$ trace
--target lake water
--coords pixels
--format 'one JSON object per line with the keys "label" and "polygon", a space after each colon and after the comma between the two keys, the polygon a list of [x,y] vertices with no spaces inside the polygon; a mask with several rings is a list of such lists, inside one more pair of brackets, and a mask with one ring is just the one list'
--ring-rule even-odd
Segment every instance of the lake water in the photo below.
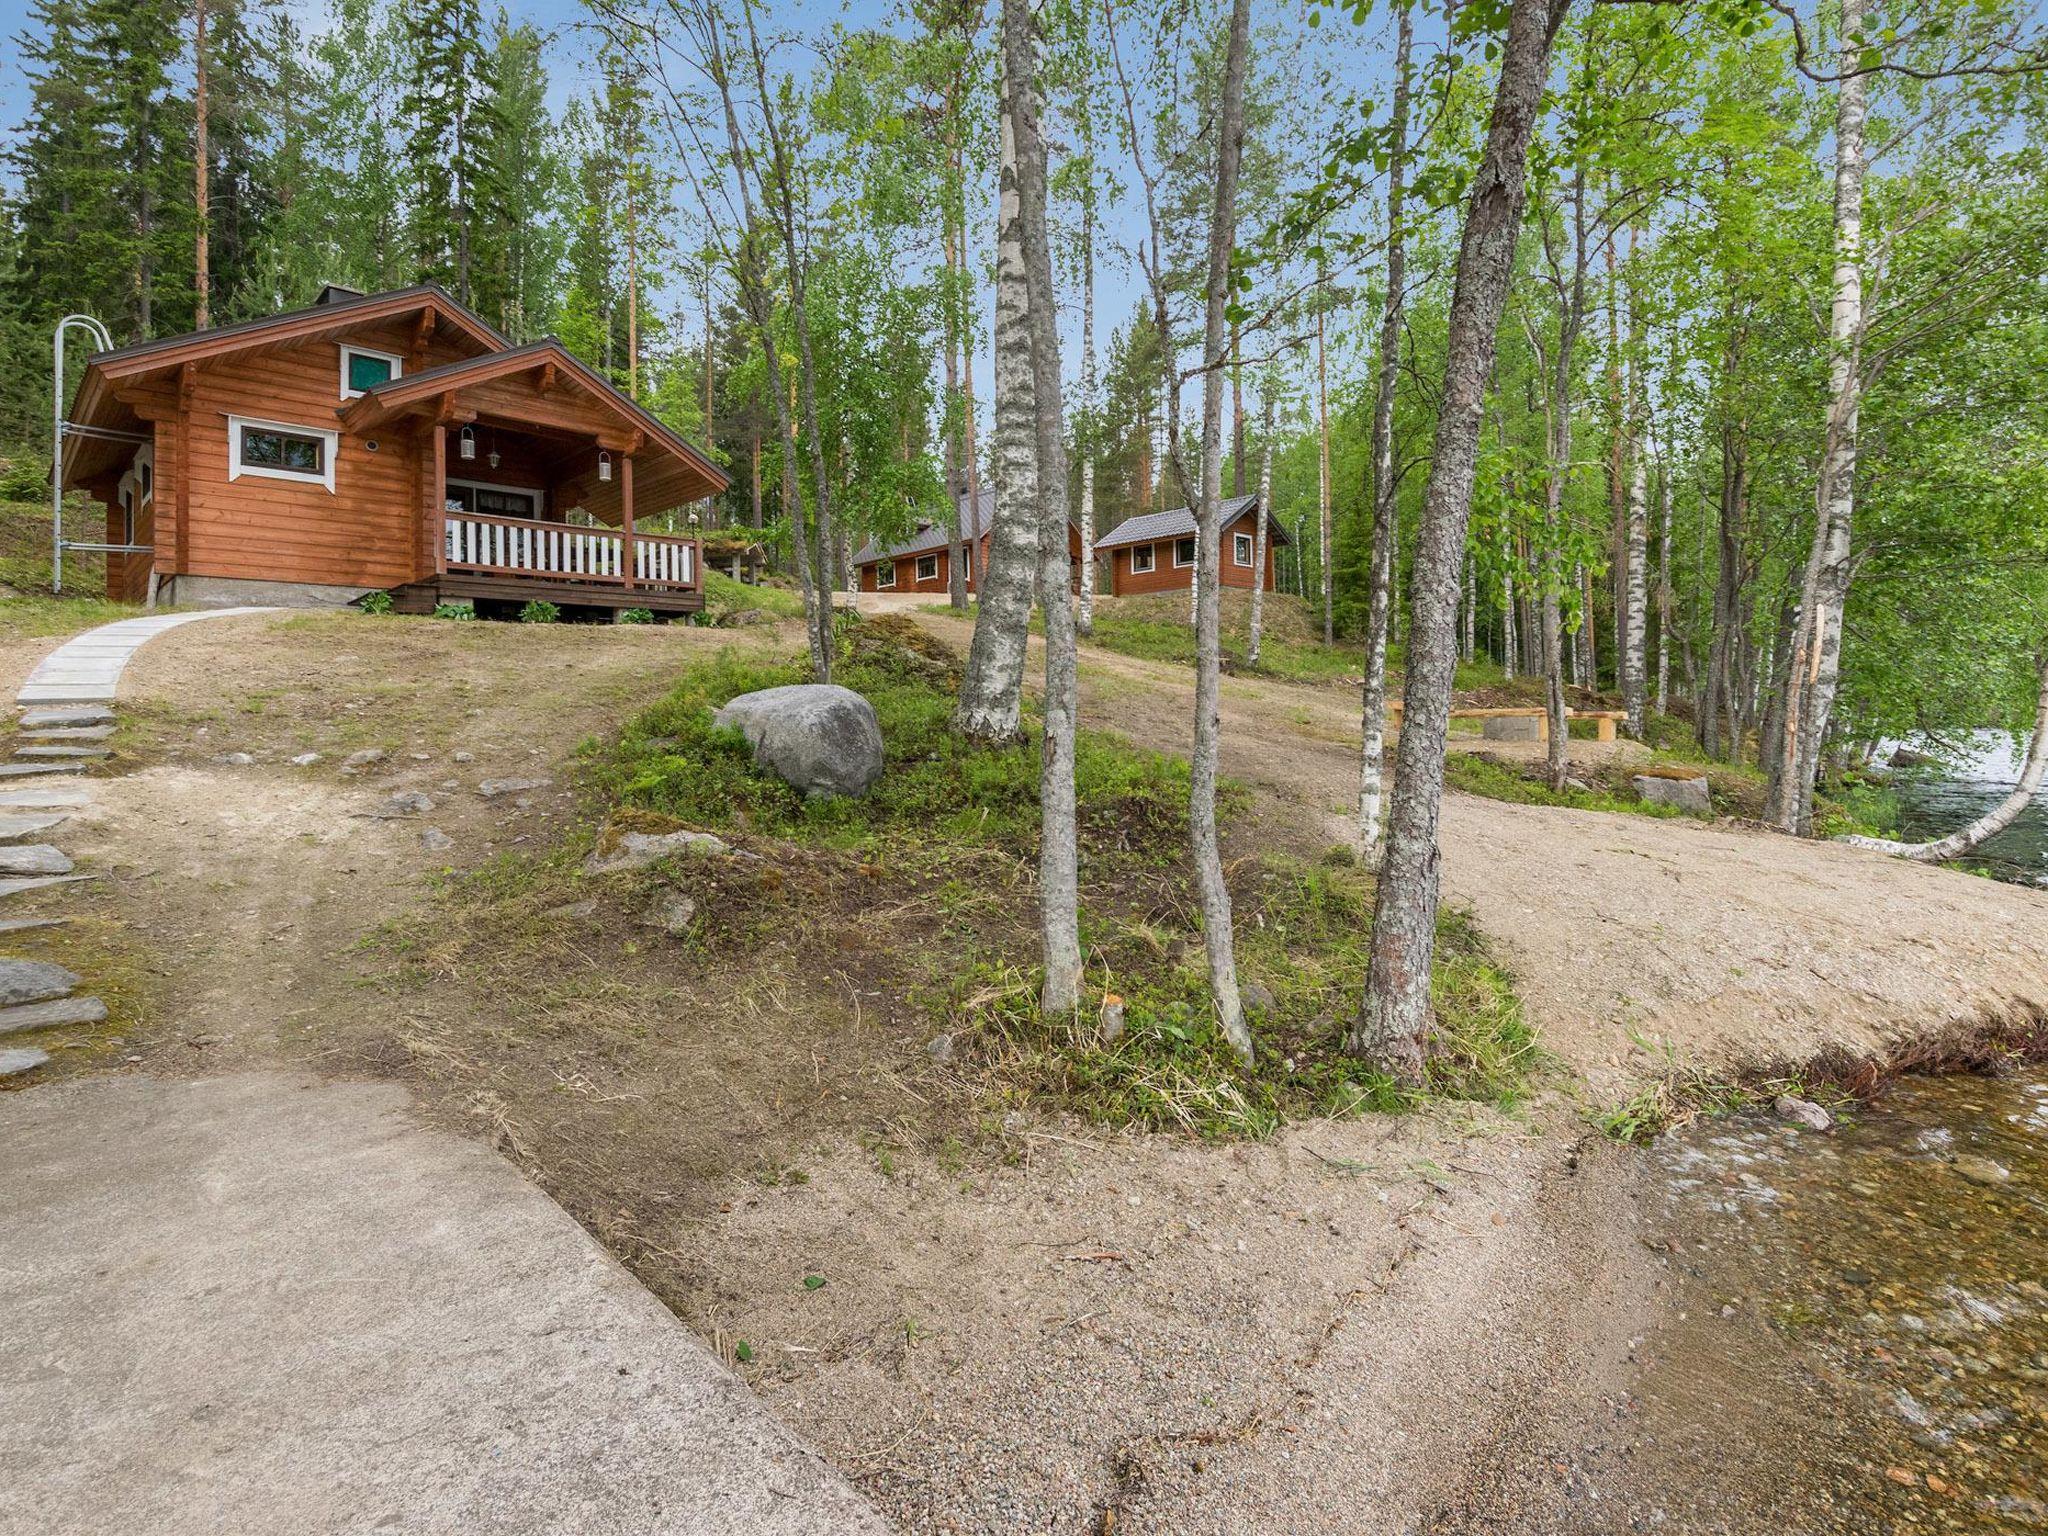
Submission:
{"label": "lake water", "polygon": [[[1986,731],[1972,738],[1970,756],[1957,766],[1899,774],[1892,782],[1900,802],[1900,837],[1907,841],[1921,841],[1944,835],[1968,824],[2003,799],[2017,783],[2022,759],[2008,734]],[[1982,846],[1966,864],[2015,883],[2048,885],[2048,790],[2044,790],[2008,829]]]}

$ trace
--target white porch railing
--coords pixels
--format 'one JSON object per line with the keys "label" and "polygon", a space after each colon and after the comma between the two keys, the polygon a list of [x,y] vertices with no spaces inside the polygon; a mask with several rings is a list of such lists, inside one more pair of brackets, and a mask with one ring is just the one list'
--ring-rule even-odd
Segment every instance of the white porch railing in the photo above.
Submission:
{"label": "white porch railing", "polygon": [[[617,531],[450,511],[445,517],[445,557],[447,568],[470,572],[625,585],[624,535]],[[694,589],[698,584],[698,547],[694,540],[635,533],[633,540],[633,582],[647,587]]]}

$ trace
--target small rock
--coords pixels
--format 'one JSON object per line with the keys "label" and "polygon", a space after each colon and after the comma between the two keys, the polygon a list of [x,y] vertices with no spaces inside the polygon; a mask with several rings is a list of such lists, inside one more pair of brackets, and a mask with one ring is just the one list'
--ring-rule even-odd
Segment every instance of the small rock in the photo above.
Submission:
{"label": "small rock", "polygon": [[429,826],[422,830],[422,842],[427,851],[437,853],[446,851],[454,846],[454,839],[440,828]]}
{"label": "small rock", "polygon": [[291,766],[306,767],[316,764],[322,760],[322,755],[318,752],[305,752],[290,759]]}
{"label": "small rock", "polygon": [[70,873],[74,867],[73,861],[59,849],[47,844],[0,847],[0,875],[60,875]]}
{"label": "small rock", "polygon": [[1248,981],[1242,988],[1241,1001],[1246,1009],[1256,1014],[1270,1015],[1277,1006],[1277,999],[1270,989],[1255,981]]}
{"label": "small rock", "polygon": [[1126,1024],[1124,1001],[1119,995],[1111,994],[1105,997],[1099,1018],[1099,1026],[1102,1043],[1106,1046],[1114,1046],[1124,1033]]}
{"label": "small rock", "polygon": [[453,753],[453,761],[459,764],[466,764],[474,761],[474,754],[465,750],[459,750]]}
{"label": "small rock", "polygon": [[0,1008],[64,996],[79,984],[80,977],[64,967],[46,962],[16,959],[0,959]]}
{"label": "small rock", "polygon": [[687,933],[697,913],[697,903],[688,893],[664,887],[655,897],[642,917],[643,925],[657,928],[673,936],[683,936]]}
{"label": "small rock", "polygon": [[665,834],[625,833],[611,852],[594,851],[585,864],[585,873],[598,874],[646,868],[667,857],[679,855],[723,856],[735,852],[724,840],[711,833],[684,830]]}
{"label": "small rock", "polygon": [[564,904],[547,910],[541,915],[551,918],[565,920],[587,920],[595,916],[597,909],[597,902],[593,899]]}
{"label": "small rock", "polygon": [[414,761],[421,762],[431,761],[431,754],[423,751],[413,751],[408,754],[409,758]]}
{"label": "small rock", "polygon": [[2002,1165],[1988,1158],[1969,1154],[1962,1154],[1951,1159],[1951,1167],[1962,1177],[1972,1183],[1985,1186],[1995,1186],[2007,1182],[2011,1176],[2010,1171]]}
{"label": "small rock", "polygon": [[1566,789],[1581,793],[1592,793],[1592,787],[1586,780],[1572,776],[1567,776],[1564,782]]}
{"label": "small rock", "polygon": [[419,814],[433,810],[435,806],[433,799],[421,790],[400,791],[388,798],[373,814],[378,817],[389,819]]}
{"label": "small rock", "polygon": [[100,999],[92,997],[61,997],[56,999],[15,1007],[0,1009],[0,1036],[23,1031],[61,1026],[97,1023],[107,1018],[107,1008]]}
{"label": "small rock", "polygon": [[503,779],[485,779],[477,785],[477,793],[488,800],[507,795],[518,795],[549,787],[552,781],[545,778],[507,778]]}
{"label": "small rock", "polygon": [[216,755],[213,760],[216,764],[228,766],[252,766],[255,760],[251,754],[241,751]]}
{"label": "small rock", "polygon": [[1833,1123],[1832,1116],[1821,1106],[1809,1100],[1790,1094],[1781,1094],[1774,1101],[1774,1113],[1782,1120],[1819,1132],[1831,1130]]}
{"label": "small rock", "polygon": [[951,1033],[941,1033],[928,1042],[926,1049],[928,1054],[933,1061],[942,1065],[952,1063],[956,1055],[956,1048],[954,1038]]}
{"label": "small rock", "polygon": [[46,1051],[25,1048],[0,1050],[0,1077],[6,1077],[34,1070],[46,1064],[50,1059]]}
{"label": "small rock", "polygon": [[358,773],[365,768],[384,761],[388,754],[381,748],[366,748],[350,754],[342,762],[341,771],[346,774]]}

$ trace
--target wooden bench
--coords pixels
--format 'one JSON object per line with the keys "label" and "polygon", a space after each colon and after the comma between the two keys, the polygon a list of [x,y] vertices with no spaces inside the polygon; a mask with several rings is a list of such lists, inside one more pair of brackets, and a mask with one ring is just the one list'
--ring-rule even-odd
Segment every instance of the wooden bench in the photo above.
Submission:
{"label": "wooden bench", "polygon": [[[1548,710],[1539,706],[1479,707],[1452,710],[1451,720],[1510,718],[1535,718],[1538,722],[1538,740],[1548,740]],[[1567,720],[1590,720],[1595,722],[1597,742],[1615,742],[1617,722],[1627,719],[1626,710],[1566,710]],[[1403,710],[1403,701],[1390,699],[1387,703],[1390,730],[1399,731]]]}

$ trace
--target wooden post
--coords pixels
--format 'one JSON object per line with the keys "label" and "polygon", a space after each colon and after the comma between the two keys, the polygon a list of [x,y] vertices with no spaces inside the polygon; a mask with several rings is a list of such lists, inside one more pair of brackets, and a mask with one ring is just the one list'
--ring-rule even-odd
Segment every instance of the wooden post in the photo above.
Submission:
{"label": "wooden post", "polygon": [[446,425],[437,419],[431,425],[431,462],[427,489],[426,522],[433,548],[433,570],[437,577],[446,572],[446,545],[445,528],[446,504]]}
{"label": "wooden post", "polygon": [[[189,566],[189,554],[191,431],[192,402],[196,392],[197,376],[196,364],[188,361],[181,368],[178,395],[176,430],[175,533],[173,548],[172,574],[182,574]],[[239,445],[231,442],[229,448],[231,460],[239,451]],[[154,473],[161,478],[160,464]]]}
{"label": "wooden post", "polygon": [[621,454],[619,463],[622,513],[622,573],[625,587],[630,590],[634,587],[634,515],[633,458],[631,452]]}

